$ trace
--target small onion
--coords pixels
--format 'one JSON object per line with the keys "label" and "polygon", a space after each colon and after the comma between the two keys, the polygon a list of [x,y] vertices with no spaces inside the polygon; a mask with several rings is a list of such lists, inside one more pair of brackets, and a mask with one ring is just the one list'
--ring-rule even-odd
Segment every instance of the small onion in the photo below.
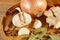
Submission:
{"label": "small onion", "polygon": [[47,4],[46,0],[21,0],[20,2],[20,6],[22,11],[27,12],[30,14],[35,16],[36,17],[41,15],[45,10],[47,6]]}

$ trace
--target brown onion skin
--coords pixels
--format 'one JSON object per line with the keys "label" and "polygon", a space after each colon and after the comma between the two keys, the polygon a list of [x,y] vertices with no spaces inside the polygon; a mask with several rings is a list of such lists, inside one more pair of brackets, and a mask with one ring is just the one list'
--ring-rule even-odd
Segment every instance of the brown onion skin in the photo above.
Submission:
{"label": "brown onion skin", "polygon": [[30,14],[35,16],[39,13],[43,13],[45,10],[47,6],[47,4],[46,0],[21,0],[20,3],[21,10],[24,12],[26,12]]}

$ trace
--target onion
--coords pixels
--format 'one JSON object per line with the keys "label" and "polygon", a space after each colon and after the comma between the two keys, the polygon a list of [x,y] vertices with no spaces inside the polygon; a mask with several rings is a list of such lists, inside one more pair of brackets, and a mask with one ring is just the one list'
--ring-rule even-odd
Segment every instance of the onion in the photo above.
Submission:
{"label": "onion", "polygon": [[47,4],[46,0],[21,0],[20,2],[20,6],[22,11],[27,12],[30,14],[35,16],[36,18],[38,16],[39,17],[45,10],[47,6]]}

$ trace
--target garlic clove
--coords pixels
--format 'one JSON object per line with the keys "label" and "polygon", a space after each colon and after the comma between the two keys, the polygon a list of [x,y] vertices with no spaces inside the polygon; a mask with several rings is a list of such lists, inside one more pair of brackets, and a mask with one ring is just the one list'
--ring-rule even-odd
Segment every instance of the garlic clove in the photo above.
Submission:
{"label": "garlic clove", "polygon": [[13,17],[12,21],[13,25],[17,26],[15,27],[20,27],[30,24],[32,20],[31,16],[27,13],[23,12],[20,11],[22,10],[18,7],[14,8],[17,9],[19,12],[19,14],[17,14]]}
{"label": "garlic clove", "polygon": [[[52,7],[47,11],[44,12],[44,15],[47,16],[46,21],[48,24],[49,22],[49,26],[52,26],[53,24],[54,28],[60,28],[60,7],[58,6],[55,7]],[[50,13],[49,11],[50,9]]]}
{"label": "garlic clove", "polygon": [[27,34],[29,35],[30,32],[31,31],[26,28],[22,28],[18,31],[18,35],[22,35]]}
{"label": "garlic clove", "polygon": [[36,29],[41,27],[42,25],[41,21],[36,19],[34,25],[32,26]]}
{"label": "garlic clove", "polygon": [[[53,14],[57,17],[60,17],[60,7],[56,6],[58,7],[52,7],[51,10],[55,13]],[[57,12],[57,10],[58,10],[58,11]]]}
{"label": "garlic clove", "polygon": [[49,11],[45,11],[44,14],[45,16],[49,17],[53,17],[53,15],[51,11],[52,10],[47,10]]}
{"label": "garlic clove", "polygon": [[56,21],[56,19],[52,17],[48,17],[47,19],[46,17],[46,22],[49,23],[49,26],[55,25]]}
{"label": "garlic clove", "polygon": [[26,13],[23,14],[23,15],[25,19],[25,24],[23,25],[27,25],[31,23],[32,19],[30,15]]}
{"label": "garlic clove", "polygon": [[60,21],[58,21],[54,26],[54,28],[60,28]]}
{"label": "garlic clove", "polygon": [[19,27],[23,26],[24,23],[22,22],[21,21],[18,15],[20,14],[16,14],[12,19],[12,22],[14,26]]}
{"label": "garlic clove", "polygon": [[26,13],[22,13],[24,14],[22,15],[24,18],[25,22],[21,21],[19,15],[20,14],[16,14],[13,18],[12,21],[13,25],[16,25],[14,26],[19,27],[27,25],[31,23],[32,19],[30,15]]}

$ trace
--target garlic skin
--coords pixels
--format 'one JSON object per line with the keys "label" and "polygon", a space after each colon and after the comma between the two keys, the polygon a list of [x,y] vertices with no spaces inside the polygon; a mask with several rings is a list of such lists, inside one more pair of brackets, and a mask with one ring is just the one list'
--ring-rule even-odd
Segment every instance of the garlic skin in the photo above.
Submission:
{"label": "garlic skin", "polygon": [[41,27],[42,25],[41,21],[36,19],[34,25],[32,26],[36,29]]}
{"label": "garlic skin", "polygon": [[56,23],[56,19],[52,17],[48,17],[47,19],[46,17],[46,22],[49,23],[49,26],[57,24]]}
{"label": "garlic skin", "polygon": [[30,32],[31,31],[26,28],[21,28],[18,32],[19,37],[21,35],[28,34],[28,36]]}
{"label": "garlic skin", "polygon": [[60,21],[59,21],[55,24],[54,28],[60,28]]}
{"label": "garlic skin", "polygon": [[[28,13],[25,13],[25,12],[21,12],[19,8],[16,8],[17,10],[19,10],[20,13],[17,14],[16,15],[14,15],[14,17],[12,18],[12,22],[14,26],[16,26],[16,27],[21,27],[30,24],[32,20],[31,16]],[[20,13],[22,13],[20,14]],[[20,15],[20,16],[19,16]]]}
{"label": "garlic skin", "polygon": [[49,11],[45,11],[44,14],[45,16],[49,17],[53,17],[53,15],[51,11],[52,10],[47,10]]}
{"label": "garlic skin", "polygon": [[55,16],[59,18],[60,18],[60,7],[57,6],[55,7],[50,8],[54,13]]}
{"label": "garlic skin", "polygon": [[47,16],[46,21],[49,25],[50,26],[52,26],[53,24],[54,28],[60,28],[60,7],[58,6],[54,7],[52,7],[47,11],[44,12],[44,15]]}

